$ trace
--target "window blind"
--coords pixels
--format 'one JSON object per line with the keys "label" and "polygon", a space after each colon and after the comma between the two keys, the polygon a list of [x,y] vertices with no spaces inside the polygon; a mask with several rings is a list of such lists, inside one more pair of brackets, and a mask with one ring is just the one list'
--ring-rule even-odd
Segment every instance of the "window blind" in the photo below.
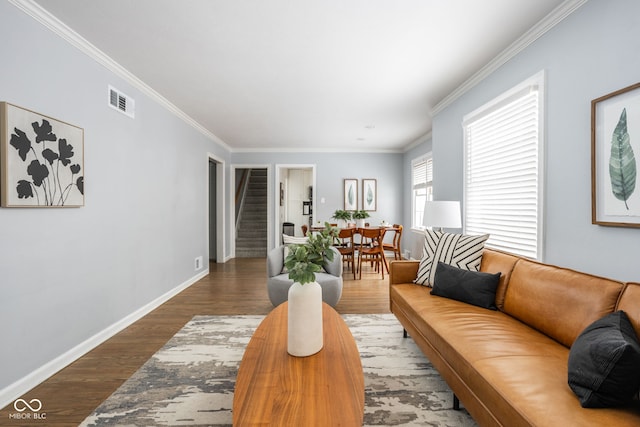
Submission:
{"label": "window blind", "polygon": [[433,176],[432,157],[423,157],[412,161],[412,169],[413,211],[412,226],[415,228],[422,228],[422,223],[425,200],[432,200],[432,186]]}
{"label": "window blind", "polygon": [[540,257],[541,220],[540,215],[540,91],[538,85],[528,85],[500,102],[474,114],[472,118],[464,121],[465,143],[465,232],[469,234],[490,234],[487,246],[536,259]]}

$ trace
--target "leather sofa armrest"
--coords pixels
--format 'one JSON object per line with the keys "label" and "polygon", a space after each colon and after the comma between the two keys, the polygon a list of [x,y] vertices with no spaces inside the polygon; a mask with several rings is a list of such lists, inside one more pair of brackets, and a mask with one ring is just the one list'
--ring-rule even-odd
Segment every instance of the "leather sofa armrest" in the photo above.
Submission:
{"label": "leather sofa armrest", "polygon": [[389,267],[389,285],[407,283],[412,283],[416,279],[419,265],[419,260],[397,260],[395,261],[391,261]]}

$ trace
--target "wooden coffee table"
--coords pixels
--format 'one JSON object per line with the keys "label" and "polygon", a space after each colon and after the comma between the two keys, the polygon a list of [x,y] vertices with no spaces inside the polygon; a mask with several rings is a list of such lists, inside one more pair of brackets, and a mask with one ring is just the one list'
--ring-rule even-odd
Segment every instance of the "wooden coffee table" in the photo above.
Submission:
{"label": "wooden coffee table", "polygon": [[323,302],[323,323],[324,345],[321,351],[309,357],[294,357],[287,354],[287,301],[277,307],[262,321],[249,342],[240,365],[234,393],[233,410],[233,426],[263,425],[284,426],[362,426],[364,409],[364,378],[358,349],[351,333],[341,316],[327,304]]}

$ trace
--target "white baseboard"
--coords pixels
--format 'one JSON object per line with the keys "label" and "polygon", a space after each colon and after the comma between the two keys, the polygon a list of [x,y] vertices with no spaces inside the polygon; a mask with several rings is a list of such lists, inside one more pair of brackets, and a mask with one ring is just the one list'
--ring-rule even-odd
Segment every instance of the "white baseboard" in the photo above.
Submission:
{"label": "white baseboard", "polygon": [[[0,391],[0,408],[4,408],[16,399],[90,351],[124,329],[137,321],[173,297],[210,273],[208,267],[206,269],[142,307],[66,352],[10,385]],[[36,395],[31,398],[38,398]]]}

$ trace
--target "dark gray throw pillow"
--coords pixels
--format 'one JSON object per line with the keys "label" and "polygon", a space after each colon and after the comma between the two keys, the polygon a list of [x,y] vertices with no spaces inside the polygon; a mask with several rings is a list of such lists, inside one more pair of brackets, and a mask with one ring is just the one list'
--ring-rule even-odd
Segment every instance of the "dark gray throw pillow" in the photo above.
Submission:
{"label": "dark gray throw pillow", "polygon": [[640,388],[640,343],[632,325],[624,311],[617,311],[606,316],[589,325],[577,338],[571,347],[568,362],[568,382],[570,387],[578,397],[582,407],[590,408],[616,407],[630,403]]}
{"label": "dark gray throw pillow", "polygon": [[488,309],[496,310],[495,301],[495,296],[501,273],[497,273],[493,274],[489,273],[464,270],[447,264],[439,261],[436,269],[433,287],[430,294],[457,300]]}

